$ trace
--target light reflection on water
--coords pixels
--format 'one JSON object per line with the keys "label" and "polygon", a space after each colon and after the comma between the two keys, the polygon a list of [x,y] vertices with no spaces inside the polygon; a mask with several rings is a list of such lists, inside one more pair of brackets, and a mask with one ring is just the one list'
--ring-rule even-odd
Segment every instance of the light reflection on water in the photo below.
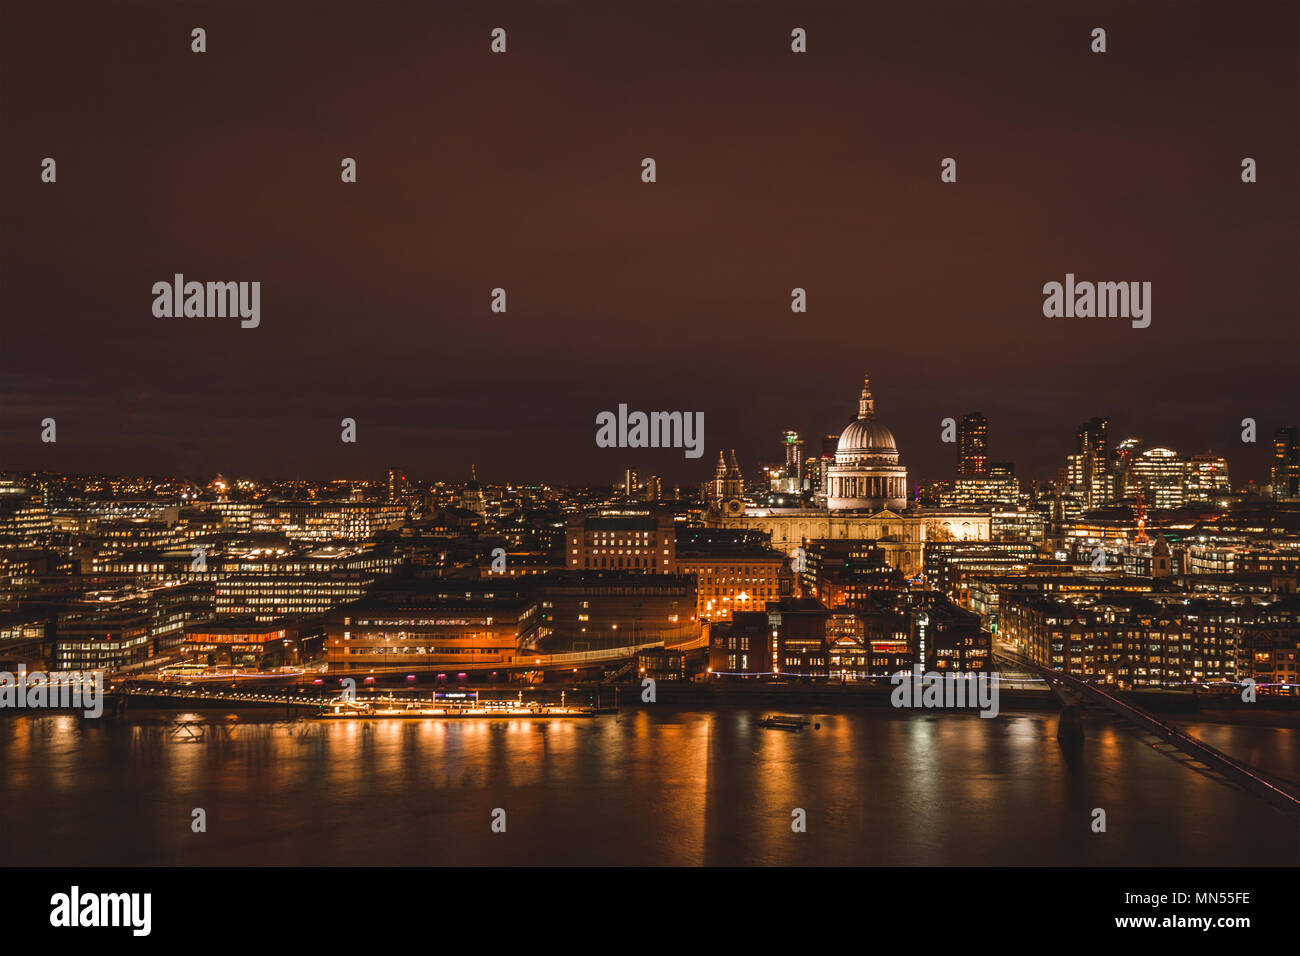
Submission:
{"label": "light reflection on water", "polygon": [[[588,720],[258,722],[247,717],[205,728],[202,741],[186,741],[164,723],[114,725],[61,716],[0,719],[0,808],[7,862],[14,864],[791,864],[980,865],[994,864],[1293,865],[1300,862],[1300,835],[1293,824],[1254,799],[1159,753],[1118,724],[1090,721],[1082,751],[1064,753],[1055,739],[1054,716],[980,717],[846,713],[817,716],[822,727],[795,733],[756,727],[761,712],[740,708],[701,712],[663,707]],[[1215,746],[1283,776],[1298,777],[1297,731],[1209,725],[1193,729]],[[1089,828],[1095,806],[1107,809],[1108,831],[1098,835]],[[191,833],[191,810],[206,809],[208,833]],[[506,809],[507,833],[490,832],[491,813]],[[806,810],[807,833],[790,830],[794,808]]]}

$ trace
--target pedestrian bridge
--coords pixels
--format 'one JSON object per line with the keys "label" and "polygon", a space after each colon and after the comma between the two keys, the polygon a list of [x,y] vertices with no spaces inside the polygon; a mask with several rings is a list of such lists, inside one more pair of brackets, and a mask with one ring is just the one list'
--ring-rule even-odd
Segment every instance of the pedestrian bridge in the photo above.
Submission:
{"label": "pedestrian bridge", "polygon": [[1123,700],[1099,686],[1066,673],[1045,667],[1013,653],[998,649],[993,655],[1003,663],[1036,674],[1046,680],[1062,704],[1061,722],[1058,726],[1058,739],[1082,738],[1082,726],[1079,720],[1080,703],[1086,702],[1099,706],[1159,738],[1227,780],[1269,803],[1300,822],[1300,796],[1295,791],[1294,785],[1272,778],[1259,769],[1237,760],[1144,710]]}

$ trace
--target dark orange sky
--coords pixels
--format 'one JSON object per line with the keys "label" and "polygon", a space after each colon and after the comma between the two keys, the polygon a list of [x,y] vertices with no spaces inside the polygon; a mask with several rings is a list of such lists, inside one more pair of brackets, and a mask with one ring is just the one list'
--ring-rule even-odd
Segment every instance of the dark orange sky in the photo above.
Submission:
{"label": "dark orange sky", "polygon": [[[707,477],[719,447],[736,446],[745,471],[779,457],[779,432],[793,427],[814,443],[852,418],[864,370],[913,478],[951,474],[954,449],[939,442],[939,420],[978,409],[990,418],[991,457],[1017,461],[1021,475],[1048,477],[1062,462],[1079,421],[1107,414],[1115,434],[1227,455],[1234,480],[1266,479],[1267,436],[1300,418],[1300,188],[1300,16],[1294,3],[994,4],[698,3],[276,3],[21,4],[0,35],[4,128],[3,325],[0,329],[0,467],[292,476],[375,475],[392,462],[420,478],[462,478],[473,460],[486,480],[611,481],[626,465],[689,482]],[[705,456],[595,447],[595,415],[618,406],[705,412]],[[262,326],[244,331],[234,319],[155,319],[150,287],[180,271],[192,279],[261,281]],[[1042,317],[1042,285],[1065,277],[1153,283],[1153,323]],[[1239,422],[1257,418],[1262,444],[1242,446]],[[358,159],[359,183],[339,183],[342,157]],[[342,417],[358,420],[359,444],[339,442]],[[56,417],[58,445],[41,444],[39,421]],[[1243,156],[1259,161],[1259,183],[1239,181]],[[808,54],[790,53],[792,27],[808,30]],[[789,312],[794,286],[808,289],[808,314]],[[208,53],[189,52],[193,26],[208,30]],[[38,181],[43,157],[57,158],[58,183]],[[489,32],[508,30],[508,53],[491,55]],[[507,289],[509,312],[489,312],[492,288]],[[1108,53],[1089,52],[1094,26],[1107,29]],[[941,184],[938,164],[956,158],[958,183]],[[640,182],[644,156],[658,161],[658,183]]]}

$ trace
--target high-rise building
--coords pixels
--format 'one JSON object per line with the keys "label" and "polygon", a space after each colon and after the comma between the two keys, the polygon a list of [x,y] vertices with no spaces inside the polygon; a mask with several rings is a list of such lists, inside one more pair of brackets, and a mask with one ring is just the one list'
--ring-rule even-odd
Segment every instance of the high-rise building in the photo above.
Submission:
{"label": "high-rise building", "polygon": [[1131,437],[1122,440],[1116,445],[1113,452],[1112,469],[1115,475],[1115,496],[1121,498],[1133,498],[1136,494],[1138,489],[1135,482],[1132,468],[1134,460],[1141,447],[1141,439]]}
{"label": "high-rise building", "polygon": [[1230,485],[1226,460],[1209,454],[1195,456],[1186,463],[1185,487],[1185,501],[1210,501],[1230,492]]}
{"label": "high-rise building", "polygon": [[1108,419],[1096,417],[1078,426],[1076,433],[1076,453],[1069,456],[1067,468],[1069,482],[1082,492],[1086,509],[1100,508],[1114,497],[1114,486],[1113,475],[1108,467],[1107,448]]}
{"label": "high-rise building", "polygon": [[1143,494],[1148,506],[1158,509],[1180,508],[1184,500],[1184,482],[1187,464],[1177,452],[1165,447],[1154,447],[1144,451],[1134,458],[1131,467],[1134,481]]}
{"label": "high-rise building", "polygon": [[786,479],[794,481],[790,490],[795,491],[801,490],[803,477],[802,456],[803,441],[796,431],[786,430],[782,436],[782,440],[785,456],[785,465]]}
{"label": "high-rise building", "polygon": [[836,452],[838,446],[839,434],[824,436],[821,442],[821,452],[820,457],[808,457],[806,472],[813,491],[817,493],[820,500],[824,500],[829,468],[834,464]]}
{"label": "high-rise building", "polygon": [[1300,429],[1294,426],[1285,426],[1277,429],[1274,434],[1274,446],[1271,479],[1274,497],[1279,499],[1300,497]]}
{"label": "high-rise building", "polygon": [[994,462],[988,464],[984,474],[958,477],[952,490],[941,493],[939,502],[946,507],[966,507],[994,504],[1016,506],[1019,500],[1019,483],[1015,476],[1014,462]]}
{"label": "high-rise building", "polygon": [[816,491],[820,486],[821,464],[821,458],[809,456],[803,460],[803,466],[804,486],[809,490]]}
{"label": "high-rise building", "polygon": [[958,475],[964,477],[982,477],[988,474],[988,426],[987,419],[977,411],[962,418],[958,425],[958,450],[959,454]]}
{"label": "high-rise building", "polygon": [[396,503],[403,499],[409,488],[408,480],[406,476],[400,469],[390,468],[387,473],[387,502]]}

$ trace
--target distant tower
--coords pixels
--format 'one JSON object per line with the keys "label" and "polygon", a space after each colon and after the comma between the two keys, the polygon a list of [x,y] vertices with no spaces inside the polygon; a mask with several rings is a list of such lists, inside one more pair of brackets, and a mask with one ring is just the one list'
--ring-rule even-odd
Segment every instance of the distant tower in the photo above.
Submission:
{"label": "distant tower", "polygon": [[809,458],[807,461],[816,463],[816,472],[809,475],[814,488],[823,504],[824,502],[828,470],[834,463],[839,438],[837,434],[823,436],[821,443],[821,455],[819,459]]}
{"label": "distant tower", "polygon": [[724,452],[720,449],[713,479],[708,483],[706,500],[712,506],[716,507],[723,497],[723,483],[726,477],[727,465]]}
{"label": "distant tower", "polygon": [[979,411],[964,416],[958,424],[958,450],[959,454],[958,473],[959,477],[985,477],[988,473],[988,421]]}
{"label": "distant tower", "polygon": [[728,454],[727,466],[723,488],[725,498],[744,498],[744,482],[742,474],[737,462],[735,450],[730,448]]}
{"label": "distant tower", "polygon": [[408,489],[408,481],[406,476],[400,469],[390,468],[387,473],[387,502],[394,503],[400,501]]}
{"label": "distant tower", "polygon": [[788,430],[783,433],[782,439],[785,455],[785,477],[789,480],[793,480],[792,490],[799,490],[802,485],[803,472],[802,463],[802,452],[803,442],[797,432]]}
{"label": "distant tower", "polygon": [[464,488],[461,497],[461,508],[482,515],[486,514],[486,502],[484,494],[477,480],[476,471],[476,466],[471,464],[471,480]]}
{"label": "distant tower", "polygon": [[1111,456],[1116,485],[1116,496],[1120,498],[1135,497],[1138,487],[1133,467],[1142,443],[1140,438],[1127,438],[1118,442]]}
{"label": "distant tower", "polygon": [[710,508],[720,514],[734,516],[742,514],[745,510],[744,497],[744,481],[736,460],[734,448],[726,458],[720,450],[714,478],[710,490]]}
{"label": "distant tower", "polygon": [[1274,497],[1279,499],[1300,497],[1300,430],[1293,426],[1277,428],[1274,434],[1274,448],[1271,475],[1271,483]]}
{"label": "distant tower", "polygon": [[1162,536],[1157,538],[1156,542],[1152,550],[1152,576],[1158,578],[1166,578],[1172,575],[1171,558],[1171,551],[1166,539]]}
{"label": "distant tower", "polygon": [[1084,495],[1086,508],[1093,509],[1103,507],[1112,497],[1112,474],[1108,467],[1107,444],[1108,419],[1096,417],[1080,425],[1076,432],[1076,459],[1072,464],[1071,482],[1080,486]]}

